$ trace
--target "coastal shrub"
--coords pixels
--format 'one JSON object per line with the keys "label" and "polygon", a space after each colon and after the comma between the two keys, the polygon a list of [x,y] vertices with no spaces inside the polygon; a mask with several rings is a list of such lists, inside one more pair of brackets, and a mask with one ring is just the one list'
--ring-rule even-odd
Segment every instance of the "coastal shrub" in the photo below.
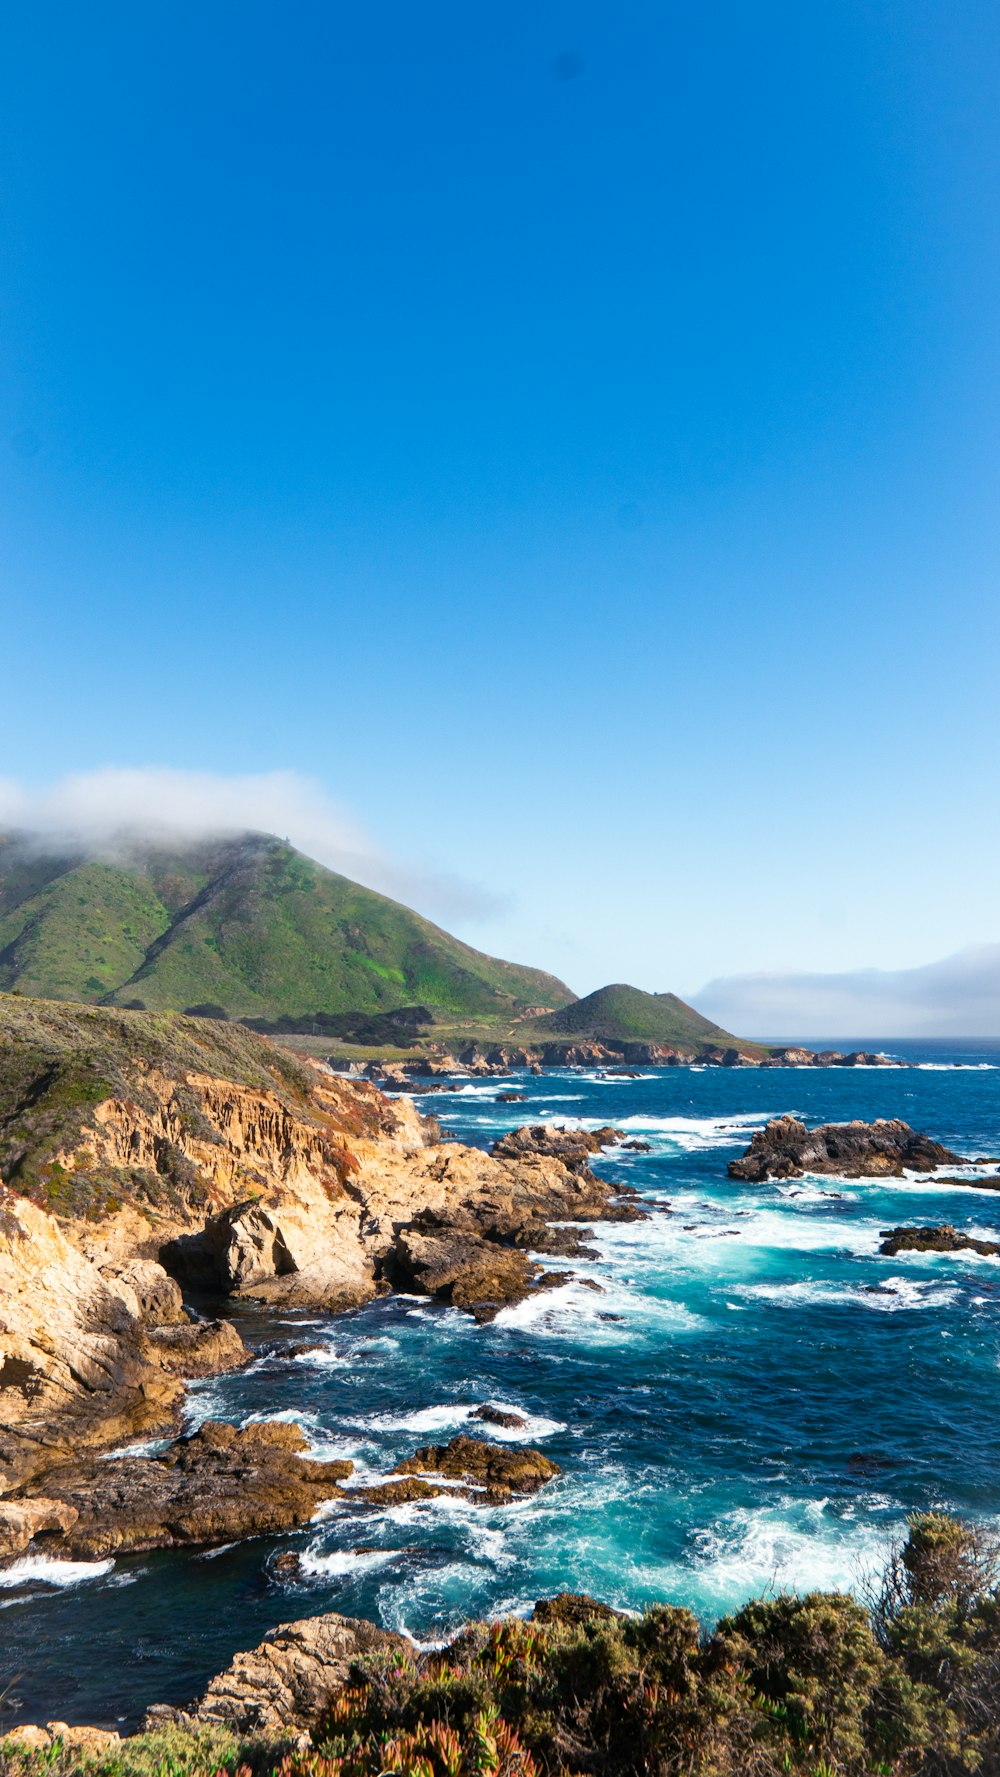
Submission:
{"label": "coastal shrub", "polygon": [[65,1746],[57,1739],[48,1748],[20,1750],[4,1744],[0,1749],[0,1771],[4,1777],[270,1777],[287,1755],[289,1741],[248,1739],[218,1727],[166,1728],[130,1736],[117,1745],[99,1753]]}
{"label": "coastal shrub", "polygon": [[313,1728],[309,1750],[241,1740],[219,1730],[170,1730],[131,1738],[104,1754],[87,1756],[54,1746],[40,1752],[0,1753],[4,1777],[297,1777],[1000,1777],[1000,1543],[942,1513],[915,1515],[866,1606],[844,1593],[781,1595],[750,1601],[704,1636],[690,1611],[663,1605],[631,1618],[583,1597],[564,1594],[539,1606],[534,1619],[469,1624],[443,1651],[422,1655],[374,1653],[358,1661]]}
{"label": "coastal shrub", "polygon": [[906,1540],[892,1549],[871,1607],[874,1634],[909,1687],[913,1710],[919,1715],[925,1770],[936,1773],[971,1770],[990,1776],[1000,1771],[1000,1538],[980,1527],[968,1525],[942,1512],[913,1516]]}

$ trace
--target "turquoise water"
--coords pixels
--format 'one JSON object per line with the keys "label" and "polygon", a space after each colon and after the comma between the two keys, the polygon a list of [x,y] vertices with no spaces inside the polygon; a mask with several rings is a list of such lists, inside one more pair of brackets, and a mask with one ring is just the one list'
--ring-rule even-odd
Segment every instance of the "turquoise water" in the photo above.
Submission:
{"label": "turquoise water", "polygon": [[[190,1698],[237,1648],[254,1645],[272,1623],[333,1609],[404,1629],[423,1644],[442,1638],[470,1615],[525,1610],[542,1593],[583,1589],[627,1608],[664,1598],[690,1604],[705,1621],[764,1587],[857,1585],[910,1509],[935,1504],[990,1518],[1000,1515],[1000,1261],[965,1254],[877,1256],[879,1229],[904,1221],[947,1221],[994,1238],[1000,1225],[1000,1195],[915,1181],[873,1185],[822,1179],[752,1187],[727,1181],[726,1164],[768,1116],[792,1109],[811,1122],[897,1114],[969,1156],[1000,1153],[1000,1050],[907,1044],[894,1047],[920,1064],[903,1072],[648,1070],[638,1079],[600,1079],[567,1071],[515,1078],[528,1103],[498,1105],[511,1080],[473,1084],[432,1104],[451,1132],[480,1146],[525,1120],[613,1122],[652,1144],[649,1154],[609,1153],[598,1170],[637,1187],[653,1211],[647,1222],[598,1228],[599,1262],[550,1261],[601,1284],[601,1294],[573,1281],[480,1327],[456,1311],[397,1296],[343,1317],[242,1315],[239,1327],[258,1354],[250,1371],[191,1389],[190,1418],[295,1417],[322,1455],[352,1457],[362,1479],[383,1474],[420,1443],[454,1436],[476,1404],[490,1400],[528,1415],[526,1438],[557,1460],[564,1475],[532,1500],[490,1510],[449,1498],[378,1511],[345,1501],[299,1534],[200,1553],[169,1552],[70,1570],[39,1561],[0,1577],[0,1688],[16,1672],[16,1718],[132,1722],[148,1702]],[[289,1548],[302,1557],[294,1580],[273,1573],[273,1555]],[[318,1355],[289,1360],[281,1348],[308,1338],[322,1345]],[[473,1424],[476,1435],[512,1436]]]}

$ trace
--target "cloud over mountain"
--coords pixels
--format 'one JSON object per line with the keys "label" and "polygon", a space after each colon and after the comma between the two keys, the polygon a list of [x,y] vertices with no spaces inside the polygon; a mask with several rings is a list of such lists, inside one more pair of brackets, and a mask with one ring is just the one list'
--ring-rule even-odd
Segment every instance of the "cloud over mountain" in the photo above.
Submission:
{"label": "cloud over mountain", "polygon": [[1000,943],[971,947],[938,962],[912,969],[895,971],[868,969],[838,973],[796,973],[764,972],[716,978],[691,997],[699,1010],[718,1022],[762,1039],[841,1037],[1000,1037]]}
{"label": "cloud over mountain", "polygon": [[153,767],[109,767],[69,775],[43,788],[28,789],[9,779],[0,779],[0,831],[21,832],[46,849],[75,848],[100,856],[114,856],[138,838],[169,843],[254,831],[277,834],[320,863],[442,921],[487,918],[502,910],[503,902],[484,888],[456,877],[422,870],[388,856],[348,811],[330,797],[318,781],[293,771],[235,774]]}

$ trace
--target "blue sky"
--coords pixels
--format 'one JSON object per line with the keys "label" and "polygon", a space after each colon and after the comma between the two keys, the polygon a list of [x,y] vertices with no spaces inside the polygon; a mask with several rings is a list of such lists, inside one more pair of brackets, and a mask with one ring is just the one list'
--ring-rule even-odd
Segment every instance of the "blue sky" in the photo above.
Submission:
{"label": "blue sky", "polygon": [[683,991],[739,970],[907,969],[999,935],[996,698],[1000,15],[987,4],[849,0],[824,8],[779,3],[339,5],[222,0],[147,5],[8,0],[0,30],[0,458],[5,688],[0,765],[9,808],[31,812],[66,775],[152,767],[196,775],[244,809],[247,782],[287,789],[289,830],[329,798],[330,846],[383,860],[371,872],[482,946],[556,969],[581,992],[614,978]]}

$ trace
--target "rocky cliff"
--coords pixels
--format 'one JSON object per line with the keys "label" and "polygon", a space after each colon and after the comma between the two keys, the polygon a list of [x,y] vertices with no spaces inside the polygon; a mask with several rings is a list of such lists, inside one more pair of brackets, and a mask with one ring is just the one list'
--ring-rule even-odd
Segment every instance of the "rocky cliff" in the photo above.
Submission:
{"label": "rocky cliff", "polygon": [[[442,1142],[435,1122],[421,1118],[407,1098],[390,1103],[370,1082],[338,1079],[321,1063],[301,1064],[253,1034],[199,1019],[64,1006],[0,998],[0,1392],[0,1493],[24,1488],[80,1451],[169,1426],[176,1418],[185,1378],[240,1364],[248,1355],[228,1320],[191,1318],[181,1287],[207,1292],[336,1310],[361,1303],[398,1283],[469,1309],[481,1318],[553,1280],[529,1255],[544,1244],[545,1224],[638,1214],[582,1163],[540,1146],[508,1158]],[[8,1517],[8,1542],[23,1546],[27,1520]]]}

